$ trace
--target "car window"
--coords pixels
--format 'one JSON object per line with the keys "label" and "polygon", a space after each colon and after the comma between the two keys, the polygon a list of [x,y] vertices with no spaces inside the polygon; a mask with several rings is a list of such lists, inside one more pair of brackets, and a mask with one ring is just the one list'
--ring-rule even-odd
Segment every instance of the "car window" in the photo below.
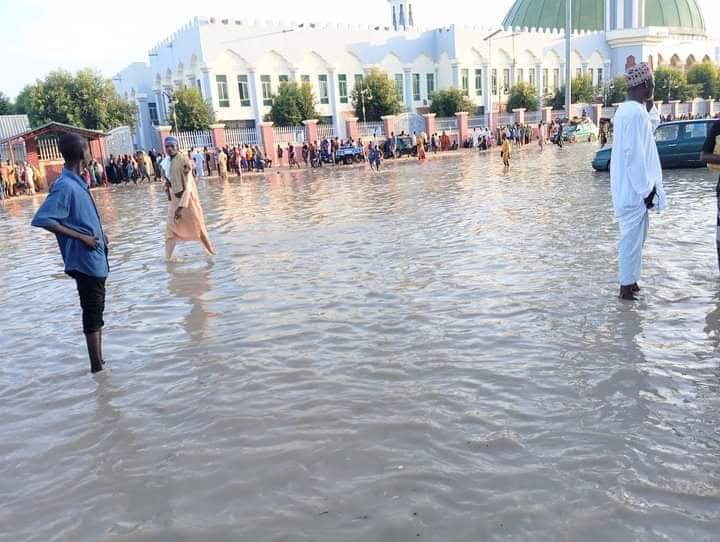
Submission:
{"label": "car window", "polygon": [[675,124],[658,127],[655,133],[656,142],[662,142],[673,141],[677,140],[678,136],[679,129],[679,125]]}
{"label": "car window", "polygon": [[694,123],[686,124],[683,139],[705,139],[707,135],[707,123],[701,122],[703,123]]}

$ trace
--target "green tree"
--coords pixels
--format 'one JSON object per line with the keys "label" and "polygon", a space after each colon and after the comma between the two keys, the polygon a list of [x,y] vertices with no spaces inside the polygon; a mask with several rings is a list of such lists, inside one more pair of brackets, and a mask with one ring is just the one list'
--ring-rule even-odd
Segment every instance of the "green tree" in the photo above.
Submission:
{"label": "green tree", "polygon": [[18,98],[16,111],[23,111],[29,115],[31,125],[36,126],[52,121],[65,123],[89,129],[106,130],[125,124],[134,126],[136,119],[136,108],[134,104],[118,96],[112,83],[96,72],[86,69],[78,72],[74,75],[64,70],[58,70],[50,73],[45,78],[25,87]]}
{"label": "green tree", "polygon": [[16,98],[14,106],[15,106],[15,114],[27,114],[30,109],[30,98],[32,86],[26,85],[20,92]]}
{"label": "green tree", "polygon": [[430,112],[435,114],[439,117],[452,117],[458,112],[473,112],[476,108],[475,104],[463,93],[465,92],[453,86],[448,88],[434,92],[431,97],[432,101],[430,108]]}
{"label": "green tree", "polygon": [[299,85],[295,82],[282,82],[279,87],[278,92],[273,98],[273,104],[269,116],[270,120],[275,124],[281,126],[295,126],[301,124],[303,120],[314,119],[320,117],[315,108],[317,102],[311,84],[306,82]]}
{"label": "green tree", "polygon": [[356,84],[351,97],[356,116],[362,121],[380,121],[382,116],[399,114],[402,110],[400,95],[395,82],[391,80],[386,73],[374,68],[362,81]]}
{"label": "green tree", "polygon": [[174,113],[172,123],[173,129],[178,130],[202,130],[207,129],[214,120],[214,115],[209,105],[203,98],[199,90],[195,88],[185,88],[175,91],[173,99],[173,109]]}
{"label": "green tree", "polygon": [[627,84],[624,76],[616,76],[607,91],[605,102],[605,106],[611,106],[616,103],[623,103],[627,98]]}
{"label": "green tree", "polygon": [[[597,95],[597,88],[592,85],[592,80],[589,76],[577,75],[572,83],[572,92],[571,98],[573,103],[593,103]],[[563,109],[565,106],[565,86],[557,89],[551,100],[551,104],[554,109]]]}
{"label": "green tree", "polygon": [[720,90],[720,72],[716,66],[708,62],[692,65],[687,71],[686,76],[688,84],[692,85],[696,85],[700,87],[700,96],[704,98],[717,97]]}
{"label": "green tree", "polygon": [[14,113],[15,108],[13,104],[10,99],[4,93],[0,92],[0,115],[9,115]]}
{"label": "green tree", "polygon": [[511,112],[515,109],[524,108],[530,111],[536,111],[538,106],[538,101],[535,87],[524,82],[519,82],[510,89],[510,95],[506,111]]}
{"label": "green tree", "polygon": [[701,91],[699,86],[688,84],[686,75],[682,70],[672,67],[660,67],[655,70],[655,95],[656,99],[665,101],[676,100],[686,101],[699,95]]}

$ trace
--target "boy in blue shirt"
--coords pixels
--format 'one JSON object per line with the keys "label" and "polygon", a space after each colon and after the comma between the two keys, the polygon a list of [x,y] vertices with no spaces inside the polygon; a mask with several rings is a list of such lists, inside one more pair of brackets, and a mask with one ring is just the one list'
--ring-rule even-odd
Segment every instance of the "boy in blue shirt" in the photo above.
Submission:
{"label": "boy in blue shirt", "polygon": [[90,360],[91,372],[95,373],[101,371],[104,363],[102,353],[102,329],[104,325],[103,316],[105,300],[105,284],[109,271],[107,244],[98,212],[88,187],[81,174],[90,161],[88,146],[86,140],[76,134],[64,134],[59,141],[59,149],[65,161],[65,167],[59,178],[54,182],[47,198],[31,221],[33,226],[45,229],[56,236],[67,274],[75,279],[82,309],[83,328]]}

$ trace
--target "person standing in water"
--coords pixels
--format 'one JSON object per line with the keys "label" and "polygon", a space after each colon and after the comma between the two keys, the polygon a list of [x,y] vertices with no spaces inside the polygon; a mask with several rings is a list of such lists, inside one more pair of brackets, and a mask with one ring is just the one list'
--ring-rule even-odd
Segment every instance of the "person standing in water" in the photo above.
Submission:
{"label": "person standing in water", "polygon": [[510,164],[511,146],[509,138],[504,135],[502,137],[502,148],[501,153],[503,162],[505,167],[509,168]]}
{"label": "person standing in water", "polygon": [[638,285],[641,270],[642,250],[647,236],[649,221],[648,210],[653,209],[660,211],[666,207],[666,200],[662,182],[662,171],[653,132],[653,123],[648,107],[654,96],[655,83],[652,71],[647,63],[641,63],[629,68],[625,76],[628,88],[628,100],[619,106],[614,119],[615,127],[610,170],[612,196],[615,213],[619,226],[618,262],[619,266],[620,298],[624,300],[636,300],[636,294],[640,289]]}
{"label": "person standing in water", "polygon": [[208,255],[215,255],[214,249],[208,236],[203,213],[198,196],[197,187],[192,174],[193,164],[184,154],[179,152],[178,141],[174,136],[168,136],[165,140],[165,148],[168,155],[164,160],[163,171],[166,177],[166,185],[170,202],[167,219],[165,252],[166,260],[170,261],[178,241],[201,241]]}
{"label": "person standing in water", "polygon": [[48,196],[32,220],[32,226],[42,228],[55,234],[64,263],[65,272],[75,280],[82,310],[82,321],[92,374],[101,371],[104,364],[102,349],[102,330],[104,326],[105,284],[109,273],[108,252],[108,241],[104,233],[99,214],[89,189],[81,174],[90,160],[87,142],[76,134],[65,134],[59,138],[58,147],[65,161],[63,172],[53,184]]}

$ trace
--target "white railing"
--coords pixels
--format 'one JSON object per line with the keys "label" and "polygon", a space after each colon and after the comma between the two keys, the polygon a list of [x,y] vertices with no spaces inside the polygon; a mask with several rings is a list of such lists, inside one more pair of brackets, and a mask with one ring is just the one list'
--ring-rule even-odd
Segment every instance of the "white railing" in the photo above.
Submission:
{"label": "white railing", "polygon": [[225,128],[225,137],[226,143],[230,146],[257,145],[258,143],[257,130],[254,128]]}
{"label": "white railing", "polygon": [[14,142],[12,146],[12,156],[11,156],[9,147],[8,143],[0,144],[0,159],[4,162],[9,160],[13,160],[16,162],[22,162],[26,161],[26,149],[24,141]]}
{"label": "white railing", "polygon": [[61,160],[62,156],[58,147],[58,137],[53,135],[39,138],[37,142],[41,160]]}
{"label": "white railing", "polygon": [[273,133],[274,143],[284,146],[290,143],[296,144],[305,142],[305,128],[301,125],[296,126],[273,126]]}
{"label": "white railing", "polygon": [[435,131],[439,133],[444,132],[455,132],[458,130],[457,117],[444,117],[442,118],[437,118],[435,121]]}
{"label": "white railing", "polygon": [[377,136],[378,137],[384,136],[384,123],[381,121],[376,121],[372,122],[358,122],[359,137],[365,137],[365,138]]}
{"label": "white railing", "polygon": [[201,149],[204,147],[213,148],[213,141],[211,132],[208,130],[197,130],[195,131],[188,131],[172,132],[172,135],[178,139],[180,150],[187,150],[191,148]]}
{"label": "white railing", "polygon": [[482,128],[487,126],[487,117],[484,115],[473,116],[468,118],[468,127],[471,129],[478,128]]}
{"label": "white railing", "polygon": [[333,124],[318,124],[317,127],[318,138],[322,140],[322,139],[326,138],[329,140],[334,139],[336,136],[335,130]]}

